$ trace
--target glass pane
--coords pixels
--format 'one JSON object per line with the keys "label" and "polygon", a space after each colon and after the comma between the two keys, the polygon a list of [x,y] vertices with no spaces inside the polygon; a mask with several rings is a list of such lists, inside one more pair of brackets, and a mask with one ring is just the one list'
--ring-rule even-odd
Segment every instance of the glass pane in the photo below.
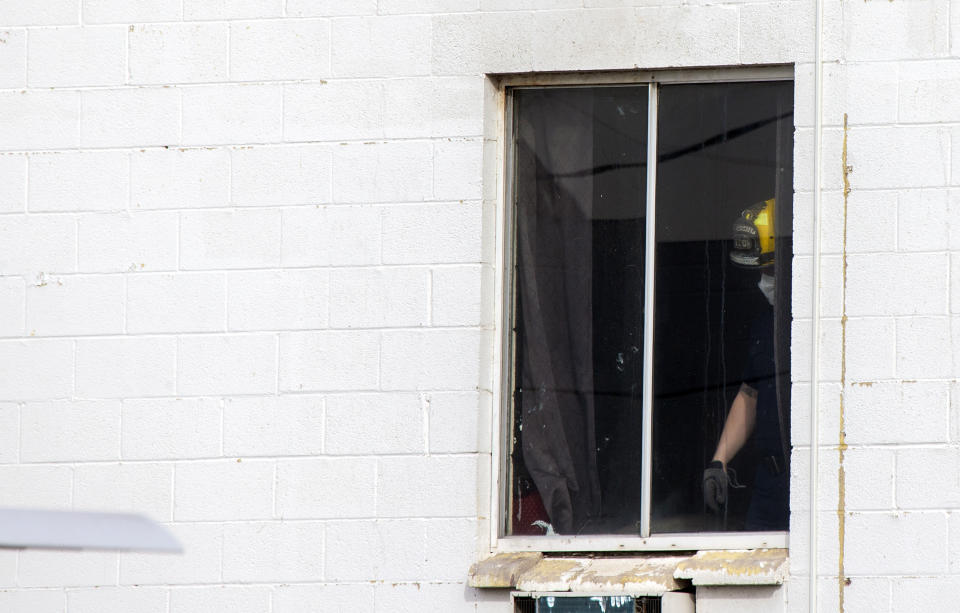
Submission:
{"label": "glass pane", "polygon": [[630,596],[603,596],[569,597],[542,596],[537,599],[536,613],[635,613],[635,598]]}
{"label": "glass pane", "polygon": [[[787,530],[788,515],[790,292],[791,265],[793,88],[790,82],[694,84],[662,86],[659,98],[656,221],[656,297],[655,306],[652,509],[652,532]],[[728,462],[729,471],[710,465],[713,461]]]}
{"label": "glass pane", "polygon": [[515,254],[513,308],[513,395],[505,534],[571,534],[636,533],[639,520],[641,471],[642,373],[647,115],[647,86],[617,87],[524,89],[514,91],[514,138]]}

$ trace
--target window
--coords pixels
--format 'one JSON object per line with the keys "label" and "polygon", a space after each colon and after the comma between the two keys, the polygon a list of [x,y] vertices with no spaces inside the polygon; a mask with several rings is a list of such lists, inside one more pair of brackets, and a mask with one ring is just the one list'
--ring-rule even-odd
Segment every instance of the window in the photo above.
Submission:
{"label": "window", "polygon": [[[569,537],[609,536],[608,542],[649,548],[658,535],[672,535],[669,547],[702,548],[704,533],[736,533],[740,541],[716,540],[724,546],[782,546],[788,522],[792,215],[793,84],[783,73],[760,70],[750,74],[726,72],[712,82],[704,73],[653,73],[629,83],[519,84],[507,87],[505,226],[503,287],[499,498],[497,538],[543,549],[543,534],[565,536],[563,548],[578,548]],[[768,535],[750,544],[740,532]],[[696,532],[697,542],[675,537]]]}

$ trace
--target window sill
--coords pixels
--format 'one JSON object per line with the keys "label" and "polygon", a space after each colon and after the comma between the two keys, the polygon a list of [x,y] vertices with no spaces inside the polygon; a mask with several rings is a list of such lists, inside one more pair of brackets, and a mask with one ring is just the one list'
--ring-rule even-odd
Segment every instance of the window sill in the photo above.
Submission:
{"label": "window sill", "polygon": [[541,552],[519,553],[500,553],[474,564],[469,573],[470,587],[513,589],[528,593],[565,592],[600,594],[625,594],[637,596],[656,596],[694,586],[773,586],[783,584],[788,574],[787,549],[751,549],[737,550],[701,551],[691,555],[663,554],[613,556],[566,555],[548,558]]}

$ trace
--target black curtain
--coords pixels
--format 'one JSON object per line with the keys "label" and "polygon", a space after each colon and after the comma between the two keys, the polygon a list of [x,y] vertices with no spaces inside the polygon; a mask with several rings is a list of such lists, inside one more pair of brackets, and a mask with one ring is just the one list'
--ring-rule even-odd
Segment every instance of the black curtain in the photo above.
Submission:
{"label": "black curtain", "polygon": [[516,214],[518,257],[518,368],[522,430],[521,435],[523,463],[538,490],[556,533],[575,534],[589,518],[600,514],[600,489],[597,466],[593,369],[592,259],[593,243],[592,214],[593,174],[578,172],[593,166],[593,126],[583,118],[592,116],[593,94],[586,88],[581,94],[568,90],[562,98],[533,92],[523,98],[524,107],[517,130],[517,201]]}

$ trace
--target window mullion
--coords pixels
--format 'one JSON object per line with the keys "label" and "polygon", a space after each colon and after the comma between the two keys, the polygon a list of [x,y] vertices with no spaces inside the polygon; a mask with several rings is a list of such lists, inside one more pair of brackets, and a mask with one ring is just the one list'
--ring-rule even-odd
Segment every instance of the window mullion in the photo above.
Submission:
{"label": "window mullion", "polygon": [[641,537],[650,536],[650,520],[652,489],[652,421],[653,393],[653,360],[655,285],[655,256],[656,246],[655,235],[656,177],[657,143],[658,87],[657,83],[650,83],[648,94],[648,139],[646,193],[644,303],[643,365],[642,432],[642,485],[641,508]]}

